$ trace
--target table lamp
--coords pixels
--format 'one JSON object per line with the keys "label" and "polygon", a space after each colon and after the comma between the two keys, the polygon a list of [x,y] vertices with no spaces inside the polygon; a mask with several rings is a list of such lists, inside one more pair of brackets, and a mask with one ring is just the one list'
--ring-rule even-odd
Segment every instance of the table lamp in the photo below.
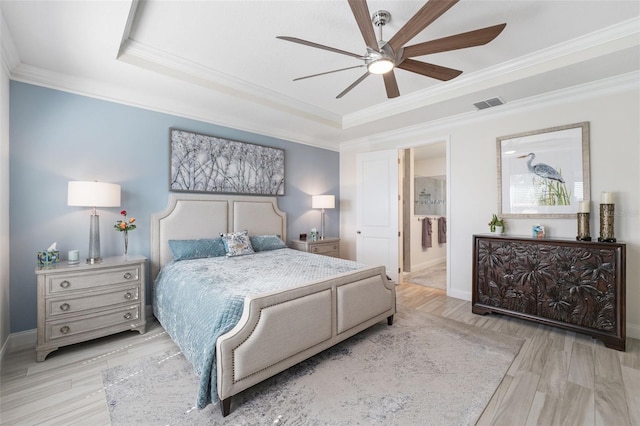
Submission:
{"label": "table lamp", "polygon": [[321,230],[320,239],[323,240],[324,238],[325,213],[325,208],[335,208],[335,195],[313,195],[312,198],[312,208],[321,208]]}
{"label": "table lamp", "polygon": [[96,212],[97,207],[120,207],[121,192],[120,185],[100,182],[84,181],[70,181],[68,184],[68,206],[74,206],[91,207],[89,249],[89,254],[86,262],[92,264],[101,262],[100,249],[99,216]]}

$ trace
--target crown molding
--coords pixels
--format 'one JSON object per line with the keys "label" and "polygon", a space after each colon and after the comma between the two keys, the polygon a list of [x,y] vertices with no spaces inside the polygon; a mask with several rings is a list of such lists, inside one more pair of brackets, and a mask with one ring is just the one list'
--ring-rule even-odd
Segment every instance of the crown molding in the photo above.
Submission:
{"label": "crown molding", "polygon": [[340,146],[340,152],[357,151],[364,149],[390,147],[409,147],[415,145],[414,141],[424,141],[425,136],[437,132],[450,133],[452,129],[491,119],[530,112],[551,106],[588,99],[599,96],[635,90],[640,90],[640,70],[630,73],[579,85],[516,101],[497,107],[477,111],[473,111],[391,131],[343,142]]}
{"label": "crown molding", "polygon": [[0,10],[0,47],[2,59],[2,65],[5,69],[8,75],[10,75],[12,70],[20,64],[20,58],[11,34],[3,16],[1,9]]}
{"label": "crown molding", "polygon": [[341,116],[323,109],[308,104],[283,95],[279,93],[234,77],[205,66],[150,46],[145,45],[132,39],[127,39],[121,47],[118,59],[123,62],[166,75],[222,93],[256,103],[323,124],[335,128],[341,128]]}
{"label": "crown molding", "polygon": [[640,18],[633,18],[626,21],[521,57],[497,65],[478,72],[463,75],[450,82],[400,97],[378,105],[367,108],[343,117],[343,129],[346,129],[439,103],[456,97],[466,95],[564,67],[632,47],[640,45]]}
{"label": "crown molding", "polygon": [[[176,106],[175,100],[162,96],[157,96],[140,91],[132,92],[129,88],[123,89],[120,85],[101,82],[94,80],[63,74],[24,64],[21,64],[14,68],[10,75],[12,80],[93,98],[176,116],[195,120],[232,129],[261,135],[333,151],[339,150],[335,143],[319,141],[304,134],[294,133],[287,129],[259,126],[253,122],[236,116],[222,116],[218,111],[214,114],[203,108],[195,108],[187,112]],[[215,121],[210,117],[215,116]]]}

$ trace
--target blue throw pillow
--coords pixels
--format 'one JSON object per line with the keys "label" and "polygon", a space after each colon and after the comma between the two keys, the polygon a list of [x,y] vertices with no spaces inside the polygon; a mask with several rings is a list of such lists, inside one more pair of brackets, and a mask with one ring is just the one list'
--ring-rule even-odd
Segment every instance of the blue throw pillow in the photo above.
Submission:
{"label": "blue throw pillow", "polygon": [[255,252],[274,250],[288,247],[286,245],[278,235],[258,235],[256,236],[250,236],[250,240],[253,248]]}
{"label": "blue throw pillow", "polygon": [[224,243],[221,238],[214,238],[212,239],[178,240],[169,240],[169,246],[175,260],[181,260],[214,257],[225,256],[226,252]]}

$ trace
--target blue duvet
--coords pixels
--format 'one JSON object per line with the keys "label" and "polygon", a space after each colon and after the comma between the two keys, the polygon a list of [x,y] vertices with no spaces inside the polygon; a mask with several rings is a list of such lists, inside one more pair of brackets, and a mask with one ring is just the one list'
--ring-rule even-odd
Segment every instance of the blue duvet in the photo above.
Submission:
{"label": "blue duvet", "polygon": [[196,373],[201,379],[197,397],[197,407],[202,408],[217,399],[216,341],[218,337],[232,329],[238,322],[242,314],[245,296],[254,295],[297,286],[304,283],[363,268],[364,265],[351,261],[301,252],[286,248],[242,256],[208,258],[174,261],[164,267],[155,282],[153,296],[153,307],[155,316],[193,366]]}

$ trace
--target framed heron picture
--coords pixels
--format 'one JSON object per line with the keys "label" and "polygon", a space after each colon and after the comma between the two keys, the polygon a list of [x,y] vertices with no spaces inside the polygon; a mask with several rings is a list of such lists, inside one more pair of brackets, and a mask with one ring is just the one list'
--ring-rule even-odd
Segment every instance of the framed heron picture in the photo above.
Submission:
{"label": "framed heron picture", "polygon": [[501,217],[522,218],[532,217],[543,218],[576,218],[579,202],[590,200],[589,158],[589,122],[573,124],[506,136],[497,138],[498,207]]}

